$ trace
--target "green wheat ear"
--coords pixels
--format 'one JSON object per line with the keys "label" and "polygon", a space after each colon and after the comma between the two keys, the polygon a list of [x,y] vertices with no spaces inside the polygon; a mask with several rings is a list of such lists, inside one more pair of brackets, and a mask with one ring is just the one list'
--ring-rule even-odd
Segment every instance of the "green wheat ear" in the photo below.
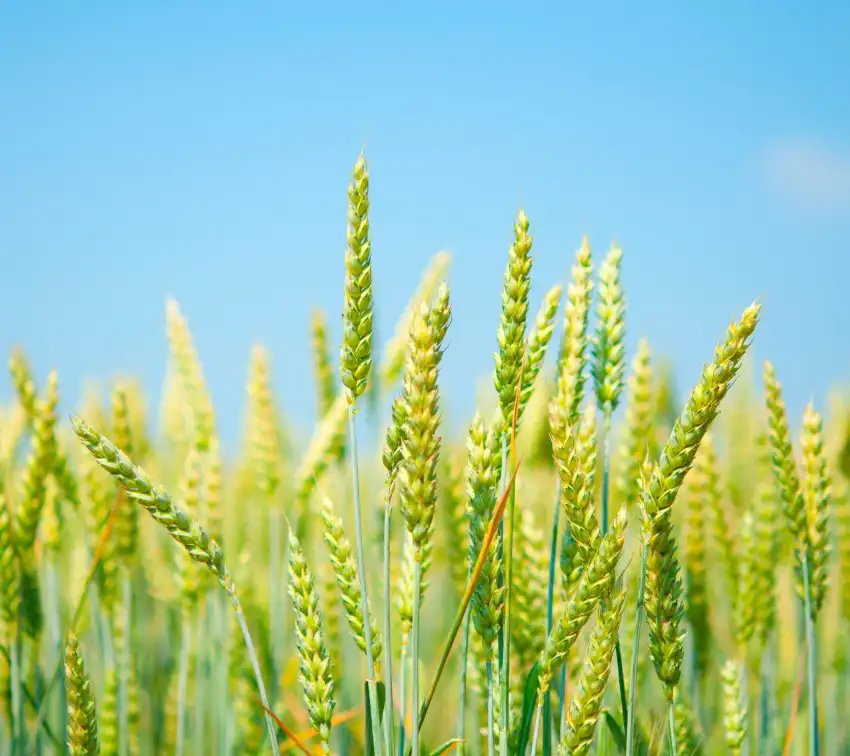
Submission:
{"label": "green wheat ear", "polygon": [[[467,509],[469,532],[468,568],[475,564],[484,542],[485,535],[496,505],[500,468],[500,447],[498,433],[492,429],[488,431],[480,415],[476,415],[469,429],[467,445],[468,452]],[[482,640],[484,662],[492,661],[495,650],[495,644],[504,609],[504,589],[499,580],[502,563],[500,552],[501,539],[497,533],[487,553],[480,578],[476,584],[471,601],[472,620],[477,634]]]}
{"label": "green wheat ear", "polygon": [[403,459],[399,472],[400,490],[400,508],[415,548],[416,561],[424,564],[430,547],[437,499],[437,467],[440,449],[438,373],[443,354],[443,345],[450,319],[449,291],[445,283],[440,289],[432,306],[423,303],[411,326],[410,337],[410,348],[405,376],[406,427],[401,446]]}
{"label": "green wheat ear", "polygon": [[723,667],[721,674],[723,693],[723,721],[726,744],[734,756],[740,756],[747,732],[747,713],[742,694],[740,682],[742,668],[740,664],[730,658]]}
{"label": "green wheat ear", "polygon": [[371,371],[372,355],[373,313],[371,250],[369,216],[369,173],[362,153],[355,164],[348,192],[349,202],[348,217],[344,311],[343,315],[344,329],[341,351],[341,378],[347,393],[348,403],[353,404],[364,393]]}
{"label": "green wheat ear", "polygon": [[291,529],[289,535],[289,594],[292,599],[295,617],[296,641],[300,663],[299,678],[306,701],[311,725],[318,733],[323,753],[331,753],[329,744],[332,722],[332,714],[335,706],[334,695],[334,684],[330,669],[330,657],[324,642],[318,594],[315,589],[313,576],[308,566],[299,541]]}
{"label": "green wheat ear", "polygon": [[128,496],[141,504],[150,514],[186,551],[192,559],[207,566],[228,593],[234,595],[235,589],[221,551],[217,544],[200,525],[174,504],[170,495],[164,488],[155,488],[144,470],[133,465],[123,452],[108,439],[77,416],[72,419],[75,433],[97,462],[123,486]]}
{"label": "green wheat ear", "polygon": [[805,471],[803,489],[810,546],[809,558],[813,611],[816,615],[821,609],[825,601],[829,579],[828,563],[831,550],[829,528],[829,517],[831,486],[824,449],[822,418],[810,402],[804,412],[801,444]]}
{"label": "green wheat ear", "polygon": [[570,704],[567,731],[560,745],[559,753],[572,756],[584,756],[590,750],[602,705],[602,701],[610,672],[624,607],[626,595],[621,584],[615,587],[612,599],[603,603],[587,649],[576,695]]}
{"label": "green wheat ear", "polygon": [[529,220],[524,211],[520,210],[514,228],[514,240],[510,247],[508,264],[505,271],[502,298],[502,310],[498,338],[499,350],[495,356],[495,385],[499,400],[503,428],[507,428],[512,419],[525,351],[525,335],[528,313],[528,298],[530,283],[532,237],[529,231]]}
{"label": "green wheat ear", "polygon": [[100,751],[98,735],[96,707],[89,678],[85,670],[76,635],[68,634],[65,651],[65,673],[68,701],[68,724],[67,729],[68,745],[71,756],[96,756]]}
{"label": "green wheat ear", "polygon": [[580,633],[598,603],[608,597],[614,584],[616,567],[622,553],[625,542],[626,511],[623,507],[612,521],[610,530],[601,540],[598,550],[586,565],[577,584],[555,622],[540,657],[540,672],[538,688],[538,701],[541,706],[543,698],[550,685],[554,673],[565,661]]}
{"label": "green wheat ear", "polygon": [[659,459],[644,483],[641,498],[642,533],[646,552],[646,580],[644,602],[649,622],[650,650],[657,675],[663,684],[669,701],[673,702],[674,690],[679,681],[683,656],[683,633],[679,626],[684,613],[683,590],[673,533],[672,507],[686,475],[694,461],[701,443],[739,369],[758,321],[760,305],[754,304],[745,309],[740,319],[729,326],[725,338],[716,348],[714,361],[704,368],[700,381],[692,392],[685,410],[677,420]]}
{"label": "green wheat ear", "polygon": [[[329,498],[325,497],[321,515],[325,527],[324,536],[329,550],[330,560],[338,586],[346,616],[353,638],[358,648],[365,653],[366,643],[362,605],[362,596],[356,561],[352,553],[351,543],[345,535],[342,520],[334,512],[333,504]],[[377,662],[380,658],[382,650],[381,637],[374,619],[370,619],[370,631],[373,659]]]}
{"label": "green wheat ear", "polygon": [[598,326],[592,350],[594,359],[592,369],[597,399],[603,413],[611,413],[616,409],[623,386],[625,370],[624,346],[625,324],[625,300],[620,279],[620,270],[622,259],[622,249],[613,245],[600,268],[598,300]]}

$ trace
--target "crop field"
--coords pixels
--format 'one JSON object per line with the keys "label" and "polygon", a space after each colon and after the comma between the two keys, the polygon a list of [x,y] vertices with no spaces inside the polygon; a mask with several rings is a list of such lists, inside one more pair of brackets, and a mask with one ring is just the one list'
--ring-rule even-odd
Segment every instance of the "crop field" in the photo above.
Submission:
{"label": "crop field", "polygon": [[[569,279],[532,302],[533,220],[519,209],[505,257],[500,319],[492,324],[493,388],[456,435],[446,431],[439,369],[452,332],[451,255],[441,252],[430,261],[387,343],[373,342],[372,269],[382,265],[371,249],[369,169],[362,154],[349,175],[346,253],[339,261],[342,344],[330,343],[327,312],[315,311],[311,323],[317,415],[311,438],[301,439],[283,422],[272,372],[299,369],[257,344],[249,351],[242,437],[236,454],[224,455],[213,401],[190,329],[191,316],[173,299],[164,304],[169,355],[160,408],[132,375],[76,397],[60,396],[61,374],[34,375],[23,343],[8,358],[13,400],[0,414],[0,753],[218,756],[268,754],[623,754],[837,755],[850,753],[850,405],[843,394],[789,417],[778,371],[748,354],[771,307],[756,300],[716,324],[717,342],[704,344],[702,373],[674,375],[675,356],[654,353],[650,333],[627,354],[628,308],[620,277],[624,251],[575,238]],[[380,428],[381,444],[369,442],[366,426]]]}

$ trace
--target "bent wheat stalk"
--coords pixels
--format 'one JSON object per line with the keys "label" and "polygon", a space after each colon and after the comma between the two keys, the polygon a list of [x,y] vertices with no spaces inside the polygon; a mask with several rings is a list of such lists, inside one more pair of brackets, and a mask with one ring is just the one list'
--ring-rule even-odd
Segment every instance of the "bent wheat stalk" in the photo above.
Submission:
{"label": "bent wheat stalk", "polygon": [[[123,486],[128,496],[141,504],[172,538],[184,548],[192,559],[208,567],[230,598],[250,659],[264,708],[268,709],[269,705],[257,654],[245,620],[244,613],[222,552],[218,545],[206,532],[197,521],[192,520],[179,508],[175,505],[167,491],[160,487],[155,488],[144,470],[134,465],[120,449],[79,417],[73,417],[72,422],[75,433],[97,462]],[[270,744],[274,755],[278,753],[277,731],[272,718],[266,713],[266,722]]]}

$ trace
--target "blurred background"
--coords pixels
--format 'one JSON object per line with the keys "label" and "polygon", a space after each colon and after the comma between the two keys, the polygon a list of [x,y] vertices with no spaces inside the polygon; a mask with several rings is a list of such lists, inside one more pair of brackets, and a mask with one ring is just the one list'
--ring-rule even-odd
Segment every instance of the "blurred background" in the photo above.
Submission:
{"label": "blurred background", "polygon": [[[775,361],[795,423],[809,397],[822,406],[829,388],[850,376],[847,342],[850,223],[850,51],[846,44],[850,5],[841,2],[752,4],[604,3],[586,11],[575,4],[458,3],[398,4],[165,2],[5,3],[0,11],[0,353],[22,344],[39,376],[56,367],[67,399],[78,397],[85,379],[136,373],[157,401],[166,363],[165,300],[173,295],[190,323],[213,397],[226,450],[236,449],[250,347],[257,339],[269,347],[287,420],[308,431],[315,413],[308,335],[311,307],[324,308],[337,344],[341,321],[347,181],[363,146],[370,165],[378,343],[389,335],[428,260],[438,249],[451,249],[454,316],[442,379],[448,418],[462,426],[472,410],[479,379],[490,382],[503,272],[515,213],[524,206],[535,234],[532,309],[549,286],[563,280],[584,233],[599,260],[614,238],[623,248],[630,357],[638,336],[648,336],[654,352],[674,358],[679,391],[689,391],[729,321],[756,297],[766,305],[753,356]],[[0,403],[12,398],[11,383],[0,380]]]}

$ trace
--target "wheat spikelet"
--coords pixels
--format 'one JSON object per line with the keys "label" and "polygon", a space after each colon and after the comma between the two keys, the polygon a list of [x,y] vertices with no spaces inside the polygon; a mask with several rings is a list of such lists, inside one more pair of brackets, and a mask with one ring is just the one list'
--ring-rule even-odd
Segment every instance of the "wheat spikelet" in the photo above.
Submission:
{"label": "wheat spikelet", "polygon": [[[487,430],[480,415],[476,414],[470,426],[467,444],[468,455],[467,512],[469,527],[468,565],[470,569],[475,564],[484,542],[484,538],[495,508],[500,469],[500,454],[498,434],[495,430]],[[471,606],[473,625],[482,642],[484,662],[491,662],[495,643],[504,610],[504,586],[500,586],[499,576],[501,572],[500,536],[497,532],[487,553],[480,577],[473,592]]]}
{"label": "wheat spikelet", "polygon": [[796,466],[781,385],[777,379],[774,367],[771,363],[765,361],[763,376],[768,417],[769,441],[774,473],[782,501],[786,524],[795,542],[797,588],[799,595],[803,596],[802,560],[807,553],[809,540],[806,507],[802,488]]}
{"label": "wheat spikelet", "polygon": [[614,573],[625,543],[625,528],[627,520],[625,509],[621,509],[612,522],[610,530],[601,541],[599,549],[585,568],[578,583],[565,606],[561,611],[547,639],[540,658],[540,669],[538,693],[538,700],[541,704],[555,671],[564,661],[597,603],[609,594],[615,577]]}
{"label": "wheat spikelet", "polygon": [[104,691],[100,706],[98,735],[100,744],[100,753],[104,756],[116,756],[119,752],[118,692],[118,677],[116,669],[113,665],[106,672]]}
{"label": "wheat spikelet", "polygon": [[345,291],[343,318],[344,327],[341,350],[341,379],[346,391],[348,403],[353,405],[364,392],[371,372],[372,356],[372,320],[373,316],[371,250],[369,216],[369,173],[362,153],[355,164],[348,192],[349,202],[347,235]]}
{"label": "wheat spikelet", "polygon": [[683,635],[678,626],[683,615],[682,588],[671,523],[672,507],[685,476],[693,463],[701,442],[714,418],[738,370],[758,320],[760,306],[753,304],[745,310],[740,320],[731,324],[724,340],[716,348],[714,361],[704,368],[701,380],[694,389],[684,411],[676,422],[660,458],[643,486],[641,499],[642,535],[647,555],[646,587],[644,599],[648,620],[650,639],[650,653],[658,676],[670,701],[680,676],[683,653]]}
{"label": "wheat spikelet", "polygon": [[185,512],[176,506],[165,489],[154,487],[144,470],[135,466],[110,440],[88,425],[79,416],[72,419],[75,433],[97,462],[123,486],[128,496],[140,503],[150,514],[186,551],[192,559],[207,566],[231,597],[235,597],[235,589],[221,551],[215,541],[211,539],[198,522],[190,519]]}
{"label": "wheat spikelet", "polygon": [[316,413],[319,423],[325,417],[330,410],[339,392],[332,360],[325,314],[321,309],[314,309],[311,318],[311,337],[314,379],[316,387]]}
{"label": "wheat spikelet", "polygon": [[502,430],[506,429],[512,420],[517,391],[520,386],[520,373],[522,369],[525,349],[525,335],[528,313],[528,297],[530,282],[532,237],[529,231],[529,219],[521,209],[514,225],[514,239],[509,250],[509,258],[504,277],[501,317],[498,333],[498,351],[495,356],[495,387],[499,400],[502,422]]}
{"label": "wheat spikelet", "polygon": [[571,423],[575,422],[584,394],[585,375],[584,370],[587,360],[587,335],[588,319],[591,307],[592,283],[592,267],[591,252],[588,239],[584,237],[581,245],[576,254],[576,260],[572,270],[572,280],[568,287],[558,369],[558,386],[557,391],[567,420]]}
{"label": "wheat spikelet", "polygon": [[85,671],[76,636],[69,634],[65,645],[65,675],[68,703],[68,723],[67,728],[68,746],[71,756],[96,756],[100,751],[99,745],[96,707],[90,681]]}
{"label": "wheat spikelet", "polygon": [[[115,525],[116,552],[125,564],[132,562],[136,554],[138,545],[138,510],[126,496],[120,503]],[[111,396],[112,420],[111,426],[116,446],[124,451],[129,456],[133,458],[135,450],[133,435],[130,426],[126,392],[120,384],[113,389]]]}
{"label": "wheat spikelet", "polygon": [[724,572],[726,583],[725,587],[732,605],[736,605],[738,586],[738,547],[724,501],[720,478],[719,466],[713,436],[709,431],[703,439],[693,465],[693,485],[695,494],[700,500],[701,504],[709,513],[715,548]]}
{"label": "wheat spikelet", "polygon": [[735,625],[735,630],[739,646],[744,647],[752,638],[755,632],[755,600],[757,585],[755,527],[753,513],[748,510],[744,514],[741,520],[739,532],[740,550],[738,561],[738,582],[735,596],[736,604],[734,609]]}
{"label": "wheat spikelet", "polygon": [[[521,670],[527,670],[541,653],[546,634],[546,588],[548,580],[548,550],[544,542],[543,533],[536,525],[533,513],[528,509],[523,509],[516,536],[516,578],[513,597],[516,622],[511,624],[512,644],[516,651],[516,662]],[[514,677],[520,684],[524,678],[518,674]],[[521,690],[515,700],[522,701]]]}
{"label": "wheat spikelet", "polygon": [[823,424],[820,414],[814,410],[813,404],[809,403],[804,413],[801,445],[805,472],[803,483],[803,495],[805,503],[809,549],[810,580],[813,612],[817,615],[823,605],[827,593],[829,570],[829,556],[831,551],[829,528],[830,491],[831,487],[823,445]]}
{"label": "wheat spikelet", "polygon": [[254,465],[258,489],[270,498],[274,497],[280,484],[281,444],[278,427],[278,417],[270,380],[269,354],[263,345],[256,344],[251,350],[247,388],[249,406],[248,437],[247,441],[250,457]]}
{"label": "wheat spikelet", "polygon": [[438,434],[439,420],[437,377],[443,350],[442,344],[449,324],[450,310],[447,287],[443,284],[432,307],[423,304],[411,327],[411,345],[405,377],[405,399],[407,416],[402,444],[403,460],[400,469],[400,507],[416,551],[416,560],[424,565],[426,547],[430,544],[437,493],[436,471],[439,457],[440,439]]}
{"label": "wheat spikelet", "polygon": [[[345,535],[342,520],[334,514],[332,501],[325,496],[321,514],[325,529],[324,534],[346,616],[353,638],[358,648],[365,653],[366,649],[366,642],[362,604],[362,596],[355,558],[352,553],[351,544]],[[382,651],[382,643],[375,620],[371,619],[370,633],[373,659],[378,662]]]}
{"label": "wheat spikelet", "polygon": [[723,721],[725,741],[733,756],[740,756],[747,732],[747,714],[742,695],[740,682],[741,670],[741,665],[731,658],[724,666],[721,674],[723,694]]}
{"label": "wheat spikelet", "polygon": [[569,395],[562,390],[565,385],[563,381],[559,384],[559,390],[550,408],[550,434],[556,466],[560,481],[560,498],[572,536],[578,547],[581,563],[587,564],[598,547],[601,532],[594,504],[592,486],[587,484],[584,454],[589,450],[576,439],[580,424],[570,421]]}
{"label": "wheat spikelet", "polygon": [[754,533],[756,549],[755,559],[756,587],[753,598],[754,606],[755,633],[760,646],[764,648],[775,623],[776,601],[775,575],[776,571],[779,523],[781,515],[781,504],[775,488],[766,436],[761,434],[758,440],[758,484],[756,496]]}
{"label": "wheat spikelet", "polygon": [[[706,533],[707,529],[703,496],[696,496],[693,484],[685,489],[687,503],[683,547],[683,558],[686,580],[686,601],[685,610],[695,646],[696,667],[699,674],[705,673],[709,660],[711,638],[710,617],[708,602],[709,596],[707,575]],[[704,456],[698,453],[697,460]]]}
{"label": "wheat spikelet", "polygon": [[294,533],[289,531],[289,582],[288,591],[293,603],[295,618],[296,641],[300,663],[300,682],[307,706],[310,723],[317,732],[323,752],[330,754],[329,744],[332,714],[334,707],[334,682],[330,673],[330,658],[323,639],[321,614],[319,610],[319,597],[315,590],[312,577],[299,542]]}
{"label": "wheat spikelet", "polygon": [[598,720],[615,649],[626,596],[621,586],[616,586],[611,599],[602,602],[597,622],[585,653],[585,658],[576,694],[570,703],[566,733],[559,746],[559,754],[574,756],[583,756],[589,752]]}
{"label": "wheat spikelet", "polygon": [[640,468],[649,443],[652,430],[652,372],[649,345],[647,339],[641,339],[631,365],[631,371],[627,379],[625,419],[625,429],[620,448],[620,469],[617,476],[617,497],[622,504],[629,505],[637,501],[639,490]]}
{"label": "wheat spikelet", "polygon": [[190,413],[195,429],[194,438],[199,450],[203,452],[207,451],[214,427],[214,414],[212,404],[203,374],[202,367],[197,355],[187,321],[182,314],[176,300],[169,298],[166,304],[166,321],[170,355],[176,367],[185,394],[189,401]]}
{"label": "wheat spikelet", "polygon": [[17,548],[23,558],[27,558],[34,545],[40,520],[46,499],[46,479],[53,466],[56,446],[54,431],[56,420],[56,408],[58,401],[58,379],[56,373],[52,372],[48,380],[47,395],[44,400],[34,399],[32,450],[28,457],[21,484],[21,492],[15,526]]}
{"label": "wheat spikelet", "polygon": [[559,284],[549,290],[545,295],[535,319],[534,323],[527,336],[525,346],[525,360],[522,370],[520,385],[519,402],[516,421],[517,427],[531,398],[545,358],[547,348],[555,329],[555,320],[563,289]]}
{"label": "wheat spikelet", "polygon": [[616,409],[622,391],[625,371],[624,347],[625,325],[625,300],[620,279],[620,270],[622,259],[622,250],[614,244],[605,258],[600,269],[599,278],[597,320],[598,324],[592,348],[593,359],[592,370],[597,400],[603,413],[610,414]]}

